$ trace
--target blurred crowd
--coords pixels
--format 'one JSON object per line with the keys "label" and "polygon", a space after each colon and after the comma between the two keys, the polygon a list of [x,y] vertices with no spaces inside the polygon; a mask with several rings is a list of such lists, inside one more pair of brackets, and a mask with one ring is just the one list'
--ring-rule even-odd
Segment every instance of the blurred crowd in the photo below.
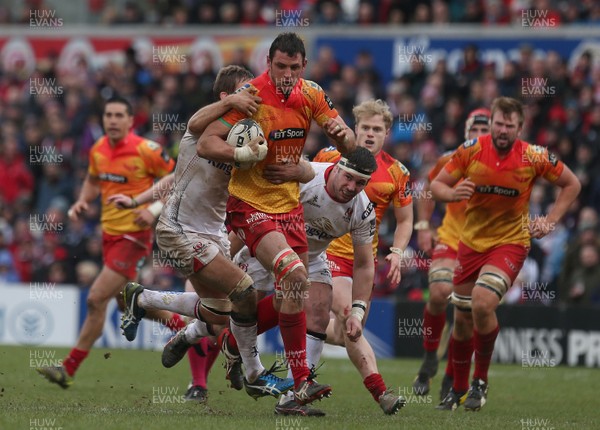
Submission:
{"label": "blurred crowd", "polygon": [[[600,72],[590,51],[584,52],[572,68],[555,52],[536,58],[530,46],[522,45],[518,61],[508,63],[501,74],[480,61],[476,45],[466,46],[459,72],[450,75],[442,59],[428,72],[420,61],[413,61],[407,74],[383,83],[369,51],[360,52],[355,58],[340,58],[329,45],[309,54],[309,66],[305,77],[320,82],[347,123],[353,126],[352,106],[370,98],[382,98],[390,105],[396,121],[384,148],[410,169],[414,199],[430,197],[421,191],[428,171],[442,152],[457,147],[464,139],[464,119],[473,108],[488,107],[497,95],[519,97],[526,105],[527,116],[522,139],[550,148],[574,171],[584,186],[577,202],[549,236],[533,242],[528,264],[506,300],[510,302],[573,303],[600,303],[600,176],[592,174],[600,170]],[[77,197],[86,172],[90,147],[102,135],[101,114],[104,100],[117,93],[131,100],[135,111],[134,131],[166,146],[174,157],[187,120],[196,109],[212,101],[212,85],[217,72],[208,61],[203,73],[180,73],[158,64],[141,64],[133,47],[126,50],[123,62],[111,62],[105,67],[95,70],[82,58],[77,67],[58,71],[56,55],[40,60],[36,71],[30,78],[0,69],[0,281],[73,283],[88,287],[102,265],[99,207],[96,203],[80,222],[69,221],[65,212]],[[403,262],[403,280],[398,288],[389,285],[385,278],[388,268],[384,260],[395,226],[392,214],[382,222],[376,295],[394,295],[407,300],[426,300],[428,256],[419,252],[413,240]],[[182,281],[155,250],[141,273],[141,282],[161,289],[182,288]],[[530,216],[544,215],[554,198],[554,188],[540,181],[532,192]],[[310,130],[305,149],[309,158],[329,144],[319,129]],[[546,77],[545,86],[553,89],[552,94],[523,92],[523,81],[534,86],[535,77]],[[444,209],[438,204],[432,223],[439,224]],[[248,59],[241,52],[236,61],[243,66]]]}
{"label": "blurred crowd", "polygon": [[[533,22],[537,18],[544,18],[531,26],[554,26],[574,24],[592,25],[600,23],[600,4],[594,0],[569,1],[565,0],[143,0],[87,0],[86,22],[110,25],[155,24],[174,27],[189,24],[213,24],[274,25],[280,20],[296,17],[308,20],[304,22],[316,25],[327,25],[350,24],[367,25],[380,23],[395,24],[422,24],[475,23],[493,26],[522,25],[525,18]],[[12,10],[7,6],[0,8],[0,24],[14,23],[29,24],[31,10],[50,9],[45,0],[25,0],[22,9]],[[299,15],[291,15],[282,11],[297,11]]]}

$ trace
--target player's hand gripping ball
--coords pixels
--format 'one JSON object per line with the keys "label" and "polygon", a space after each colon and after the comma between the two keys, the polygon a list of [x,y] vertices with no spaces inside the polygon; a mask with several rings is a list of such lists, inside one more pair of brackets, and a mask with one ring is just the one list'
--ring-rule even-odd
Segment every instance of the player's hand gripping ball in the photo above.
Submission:
{"label": "player's hand gripping ball", "polygon": [[233,125],[229,132],[226,140],[229,145],[235,147],[234,156],[234,166],[239,169],[244,170],[250,169],[258,162],[262,160],[266,157],[268,150],[263,130],[257,122],[249,118],[245,118]]}

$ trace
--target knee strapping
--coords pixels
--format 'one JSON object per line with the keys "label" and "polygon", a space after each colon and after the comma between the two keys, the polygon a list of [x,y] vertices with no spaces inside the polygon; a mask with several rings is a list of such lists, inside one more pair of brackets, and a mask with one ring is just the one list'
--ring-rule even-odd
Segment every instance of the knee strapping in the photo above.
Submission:
{"label": "knee strapping", "polygon": [[431,271],[428,276],[428,280],[429,284],[441,282],[452,284],[453,271],[447,268],[440,268]]}
{"label": "knee strapping", "polygon": [[231,302],[240,301],[244,300],[246,297],[254,291],[253,282],[252,278],[248,274],[244,274],[244,275],[237,284],[235,288],[229,293],[228,297]]}
{"label": "knee strapping", "polygon": [[197,303],[196,312],[196,318],[203,320],[205,320],[201,317],[200,308],[203,308],[207,311],[215,315],[220,316],[227,316],[231,313],[232,305],[231,301],[229,299],[203,298]]}
{"label": "knee strapping", "polygon": [[277,254],[273,260],[273,271],[275,275],[277,284],[281,284],[293,271],[300,267],[304,267],[302,260],[299,257],[292,249],[288,248],[281,251]]}
{"label": "knee strapping", "polygon": [[256,315],[245,315],[232,311],[230,317],[231,319],[236,325],[241,326],[251,326],[256,324],[257,320]]}
{"label": "knee strapping", "polygon": [[453,292],[448,298],[450,303],[452,303],[459,310],[465,312],[471,312],[472,307],[471,296],[465,296],[459,295]]}
{"label": "knee strapping", "polygon": [[481,274],[477,280],[474,285],[485,288],[493,292],[501,299],[508,289],[508,285],[504,278],[499,275],[495,273],[490,272],[486,272]]}

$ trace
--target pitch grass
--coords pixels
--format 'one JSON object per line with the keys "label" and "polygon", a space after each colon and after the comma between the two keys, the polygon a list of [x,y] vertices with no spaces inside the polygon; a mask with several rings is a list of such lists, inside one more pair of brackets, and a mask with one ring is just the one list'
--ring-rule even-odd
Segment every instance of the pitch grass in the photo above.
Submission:
{"label": "pitch grass", "polygon": [[[363,386],[355,369],[348,360],[326,359],[318,380],[332,384],[335,392],[331,398],[314,404],[328,413],[324,418],[281,417],[273,414],[274,400],[266,397],[255,401],[245,394],[227,387],[220,357],[216,362],[209,383],[209,400],[207,405],[180,403],[190,379],[187,360],[172,369],[162,369],[159,352],[95,349],[80,370],[74,383],[67,391],[44,380],[36,373],[30,360],[32,355],[61,359],[68,350],[0,346],[0,429],[18,429],[45,428],[57,430],[102,429],[183,429],[187,428],[248,430],[253,429],[275,430],[366,429],[519,429],[600,429],[600,405],[597,401],[597,385],[600,375],[598,369],[548,368],[523,368],[518,365],[491,365],[489,403],[478,413],[465,412],[462,408],[453,413],[436,411],[440,378],[435,378],[431,395],[421,399],[412,394],[411,384],[419,363],[414,360],[379,360],[380,369],[388,385],[403,392],[410,403],[395,416],[385,416]],[[274,357],[264,356],[264,364],[270,364]]]}

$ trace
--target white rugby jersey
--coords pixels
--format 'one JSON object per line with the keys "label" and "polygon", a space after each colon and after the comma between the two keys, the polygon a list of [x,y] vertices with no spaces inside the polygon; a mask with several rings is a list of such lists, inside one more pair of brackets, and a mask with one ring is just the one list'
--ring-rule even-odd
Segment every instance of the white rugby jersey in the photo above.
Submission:
{"label": "white rugby jersey", "polygon": [[212,161],[199,157],[196,151],[197,138],[187,130],[180,143],[179,154],[175,171],[175,178],[174,187],[162,212],[162,221],[184,231],[217,236],[221,236],[225,218],[227,200],[229,196],[228,189],[228,184],[231,174],[232,166],[228,163]]}
{"label": "white rugby jersey", "polygon": [[309,256],[309,262],[325,251],[332,240],[351,232],[354,245],[371,244],[373,241],[376,225],[374,206],[369,200],[364,190],[347,203],[341,203],[332,199],[325,188],[326,182],[325,176],[330,174],[332,163],[311,163],[316,175],[308,184],[300,184],[300,200],[304,207],[305,228],[308,242]]}

